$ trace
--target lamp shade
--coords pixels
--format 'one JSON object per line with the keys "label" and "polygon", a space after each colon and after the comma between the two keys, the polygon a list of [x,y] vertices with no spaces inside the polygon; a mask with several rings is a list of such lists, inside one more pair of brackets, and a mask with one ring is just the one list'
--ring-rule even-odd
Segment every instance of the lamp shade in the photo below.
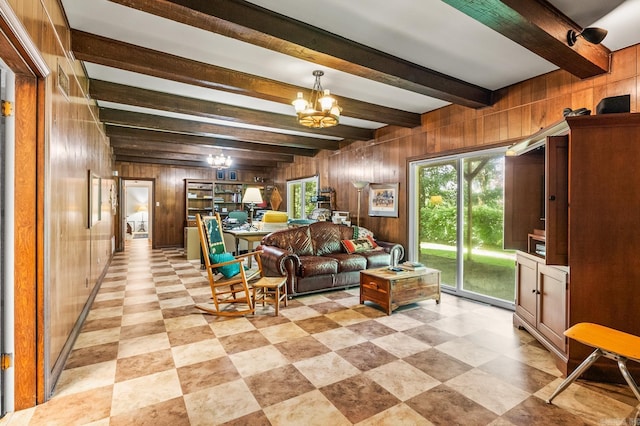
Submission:
{"label": "lamp shade", "polygon": [[363,189],[368,183],[369,182],[363,181],[354,181],[352,183],[355,188],[359,190]]}
{"label": "lamp shade", "polygon": [[250,187],[245,190],[245,192],[242,201],[242,203],[248,203],[259,204],[263,203],[263,200],[260,191],[260,189],[256,187]]}

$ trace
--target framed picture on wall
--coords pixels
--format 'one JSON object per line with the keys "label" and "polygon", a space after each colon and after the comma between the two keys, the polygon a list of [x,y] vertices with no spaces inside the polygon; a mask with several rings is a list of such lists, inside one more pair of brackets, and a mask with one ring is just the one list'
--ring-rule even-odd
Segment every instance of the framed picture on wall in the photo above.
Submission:
{"label": "framed picture on wall", "polygon": [[398,193],[399,183],[383,184],[372,184],[369,185],[369,216],[398,217]]}
{"label": "framed picture on wall", "polygon": [[90,170],[88,172],[88,207],[87,211],[88,215],[88,228],[90,228],[101,220],[101,178],[96,174]]}
{"label": "framed picture on wall", "polygon": [[216,179],[219,180],[225,180],[225,171],[220,169],[217,170]]}
{"label": "framed picture on wall", "polygon": [[236,181],[237,179],[237,171],[233,170],[228,172],[228,180],[232,181]]}

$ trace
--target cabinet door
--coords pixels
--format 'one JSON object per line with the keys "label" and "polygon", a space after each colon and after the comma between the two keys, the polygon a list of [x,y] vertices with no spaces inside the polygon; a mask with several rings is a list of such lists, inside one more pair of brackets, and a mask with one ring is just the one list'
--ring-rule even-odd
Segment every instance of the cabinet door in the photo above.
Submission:
{"label": "cabinet door", "polygon": [[547,138],[545,171],[546,179],[546,213],[545,217],[546,241],[546,265],[568,265],[568,136],[553,136]]}
{"label": "cabinet door", "polygon": [[538,264],[538,296],[537,329],[543,335],[554,345],[562,351],[565,351],[565,344],[566,340],[563,334],[567,327],[567,272],[561,269]]}
{"label": "cabinet door", "polygon": [[537,270],[538,262],[523,256],[517,256],[516,271],[516,312],[518,316],[532,325],[536,326],[537,296]]}
{"label": "cabinet door", "polygon": [[504,219],[504,248],[527,251],[527,236],[535,229],[544,229],[544,169],[545,159],[543,149],[517,156],[507,156],[505,160]]}

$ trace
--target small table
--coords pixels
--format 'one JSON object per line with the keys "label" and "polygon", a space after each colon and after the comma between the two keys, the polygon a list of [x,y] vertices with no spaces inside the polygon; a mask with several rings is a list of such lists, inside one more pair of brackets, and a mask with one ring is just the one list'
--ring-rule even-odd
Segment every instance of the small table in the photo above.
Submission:
{"label": "small table", "polygon": [[362,304],[366,301],[374,302],[383,308],[389,316],[398,307],[424,300],[435,299],[438,305],[441,297],[440,280],[441,271],[430,268],[422,268],[412,271],[393,272],[387,267],[383,268],[364,270],[360,272],[360,303]]}
{"label": "small table", "polygon": [[[260,242],[264,236],[270,233],[269,231],[260,231],[238,230],[225,230],[222,232],[232,235],[235,239],[235,252],[237,256],[239,253],[239,241],[242,240],[248,241],[247,242],[249,252],[253,251],[253,246],[254,242]],[[249,267],[251,266],[251,258],[248,259]]]}

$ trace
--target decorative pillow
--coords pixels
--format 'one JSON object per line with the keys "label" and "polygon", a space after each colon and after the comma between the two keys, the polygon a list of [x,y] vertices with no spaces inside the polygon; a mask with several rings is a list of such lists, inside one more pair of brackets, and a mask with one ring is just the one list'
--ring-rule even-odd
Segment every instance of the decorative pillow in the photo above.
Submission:
{"label": "decorative pillow", "polygon": [[341,242],[346,252],[350,254],[368,251],[374,249],[374,247],[369,239],[363,238],[364,239],[348,240],[342,240]]}
{"label": "decorative pillow", "polygon": [[[240,263],[234,263],[227,265],[222,266],[215,268],[226,278],[230,278],[236,275],[240,272]],[[210,261],[214,264],[216,264],[230,261],[236,259],[232,254],[228,252],[222,253],[210,253]]]}
{"label": "decorative pillow", "polygon": [[358,239],[365,238],[370,235],[373,239],[374,235],[373,232],[366,228],[357,226],[353,226],[353,239]]}
{"label": "decorative pillow", "polygon": [[379,246],[378,245],[375,241],[372,235],[367,235],[366,238],[371,244],[373,249],[375,249]]}

